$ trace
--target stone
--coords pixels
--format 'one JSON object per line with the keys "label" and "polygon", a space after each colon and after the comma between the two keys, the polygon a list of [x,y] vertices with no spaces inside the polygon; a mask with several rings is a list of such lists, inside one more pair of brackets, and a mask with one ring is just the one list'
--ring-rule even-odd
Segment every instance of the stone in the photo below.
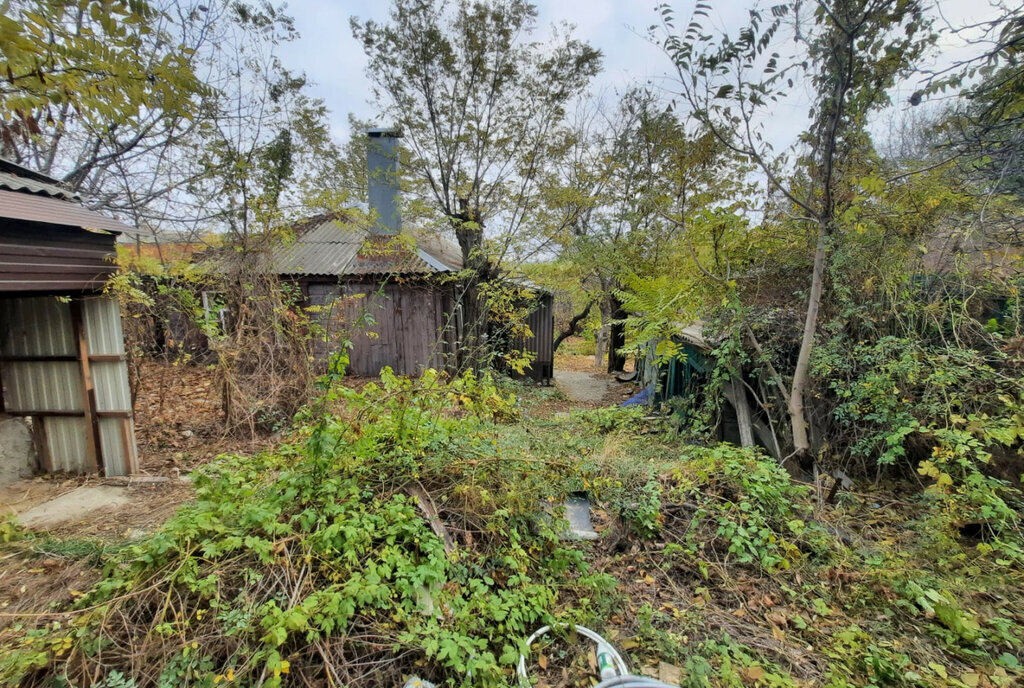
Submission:
{"label": "stone", "polygon": [[37,464],[36,454],[31,432],[26,422],[20,418],[0,418],[0,485],[11,483],[19,479],[32,476],[35,472]]}
{"label": "stone", "polygon": [[68,493],[47,502],[38,505],[20,514],[17,519],[25,527],[31,529],[47,529],[68,522],[77,522],[88,518],[95,513],[111,507],[127,505],[130,501],[126,488],[110,486],[84,486],[75,489]]}

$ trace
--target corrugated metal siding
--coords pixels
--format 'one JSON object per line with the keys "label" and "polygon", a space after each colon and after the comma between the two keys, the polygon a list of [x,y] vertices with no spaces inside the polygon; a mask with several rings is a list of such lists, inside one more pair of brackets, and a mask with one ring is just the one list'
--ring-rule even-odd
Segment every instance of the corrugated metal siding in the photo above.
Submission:
{"label": "corrugated metal siding", "polygon": [[3,378],[5,407],[8,413],[29,415],[33,412],[66,412],[83,410],[81,378],[78,363],[57,361],[45,362],[9,361],[3,363]]}
{"label": "corrugated metal siding", "polygon": [[87,454],[85,419],[69,417],[47,417],[44,424],[52,469],[56,471],[74,473],[84,472],[83,461]]}
{"label": "corrugated metal siding", "polygon": [[[0,381],[3,385],[5,407],[8,412],[23,415],[41,415],[52,470],[83,473],[90,468],[87,418],[44,415],[57,412],[84,412],[85,407],[80,361],[46,360],[33,361],[3,360],[0,364]],[[54,297],[0,298],[0,358],[61,357],[78,355],[72,319],[72,303]],[[123,416],[98,418],[102,462],[107,476],[124,475],[134,471],[137,463],[127,370],[125,360],[91,361],[90,366],[98,412],[119,412]],[[103,296],[82,299],[82,322],[86,344],[91,356],[123,356],[124,346],[119,307],[115,299]]]}
{"label": "corrugated metal siding", "polygon": [[126,367],[124,362],[93,362],[91,368],[96,394],[98,411],[102,412],[111,411],[120,411],[127,412],[131,410],[131,399]]}
{"label": "corrugated metal siding", "polygon": [[103,454],[105,474],[109,476],[127,475],[133,472],[132,467],[135,461],[134,452],[134,434],[133,425],[130,425],[130,444],[126,446],[132,456],[125,456],[126,447],[124,434],[125,430],[125,421],[117,418],[100,418],[99,423],[100,437]]}
{"label": "corrugated metal siding", "polygon": [[553,378],[553,348],[554,332],[553,299],[552,295],[548,293],[542,293],[539,298],[537,306],[530,313],[527,320],[532,336],[521,341],[519,346],[535,355],[534,359],[525,374],[536,381],[547,382]]}
{"label": "corrugated metal siding", "polygon": [[72,355],[76,353],[68,303],[52,297],[29,297],[16,299],[0,299],[0,321],[4,326],[1,334],[0,349],[5,356],[49,356]]}
{"label": "corrugated metal siding", "polygon": [[108,355],[121,355],[125,353],[123,332],[119,305],[115,299],[106,297],[96,297],[83,300],[83,315],[87,336],[88,347],[91,354]]}
{"label": "corrugated metal siding", "polygon": [[[4,332],[0,343],[0,355],[7,357],[37,357],[74,356],[76,352],[72,330],[69,304],[52,297],[31,297],[19,299],[0,299],[0,328]],[[33,411],[82,411],[82,388],[78,364],[72,361],[7,361],[3,363],[4,406],[11,413],[25,413]]]}

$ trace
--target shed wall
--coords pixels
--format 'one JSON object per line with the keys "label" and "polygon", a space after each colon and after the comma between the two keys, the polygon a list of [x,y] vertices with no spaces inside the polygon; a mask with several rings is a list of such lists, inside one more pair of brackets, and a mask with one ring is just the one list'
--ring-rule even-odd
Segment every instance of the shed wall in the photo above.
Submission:
{"label": "shed wall", "polygon": [[548,293],[543,293],[538,300],[538,305],[531,311],[527,320],[532,336],[523,340],[521,344],[524,350],[534,354],[534,358],[526,372],[527,376],[539,382],[549,382],[553,377],[553,359],[554,323],[553,296]]}
{"label": "shed wall", "polygon": [[106,295],[66,300],[51,296],[0,298],[0,380],[4,410],[8,414],[31,416],[42,429],[38,434],[45,445],[38,449],[47,470],[78,473],[89,472],[99,464],[108,476],[131,474],[137,470],[137,462],[129,385],[118,302]]}
{"label": "shed wall", "polygon": [[0,219],[0,293],[95,291],[99,289],[117,269],[113,261],[116,255],[114,234],[93,232],[78,228],[60,227],[38,223]]}
{"label": "shed wall", "polygon": [[357,376],[377,376],[385,366],[390,366],[397,375],[417,375],[427,368],[444,368],[453,349],[454,329],[452,324],[453,298],[449,288],[423,281],[400,283],[349,282],[341,283],[311,282],[306,285],[309,303],[322,309],[315,315],[328,334],[328,345],[320,348],[318,355],[324,359],[346,340],[351,341],[349,372]]}

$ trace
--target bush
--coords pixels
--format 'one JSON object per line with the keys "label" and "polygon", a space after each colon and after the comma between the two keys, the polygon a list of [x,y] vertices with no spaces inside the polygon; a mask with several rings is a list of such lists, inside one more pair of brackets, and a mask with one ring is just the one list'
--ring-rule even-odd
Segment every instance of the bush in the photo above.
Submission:
{"label": "bush", "polygon": [[[386,370],[380,382],[357,392],[342,388],[332,392],[347,400],[341,414],[308,419],[298,442],[254,457],[224,456],[195,474],[196,499],[151,537],[108,559],[106,577],[78,602],[67,623],[18,628],[2,637],[0,684],[43,685],[60,674],[74,683],[102,680],[113,686],[129,675],[139,685],[215,685],[229,680],[274,686],[293,674],[298,682],[400,684],[417,659],[434,667],[431,677],[481,685],[503,685],[519,652],[521,639],[550,619],[560,581],[577,570],[586,573],[578,554],[558,546],[557,525],[537,519],[537,488],[505,490],[516,480],[553,482],[551,476],[532,477],[515,459],[495,454],[493,420],[507,418],[516,405],[487,379],[466,376],[445,385],[432,370],[419,380],[398,379]],[[439,502],[459,545],[449,553],[418,500],[423,488]]]}
{"label": "bush", "polygon": [[802,556],[800,545],[818,554],[824,551],[815,529],[808,526],[808,488],[791,482],[788,474],[777,462],[753,449],[743,449],[725,444],[710,448],[694,448],[680,460],[670,474],[670,482],[662,500],[686,506],[692,516],[682,537],[692,548],[714,547],[724,551],[727,560],[770,571],[785,569]]}

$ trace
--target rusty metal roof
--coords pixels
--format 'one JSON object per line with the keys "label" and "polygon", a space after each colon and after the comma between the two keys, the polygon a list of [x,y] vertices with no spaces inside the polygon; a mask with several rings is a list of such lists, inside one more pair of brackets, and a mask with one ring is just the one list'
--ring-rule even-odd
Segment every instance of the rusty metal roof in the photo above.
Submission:
{"label": "rusty metal roof", "polygon": [[344,217],[335,215],[318,218],[312,222],[301,223],[296,227],[297,239],[275,251],[274,262],[276,273],[285,275],[320,276],[326,277],[376,275],[381,274],[428,274],[456,271],[462,268],[461,253],[451,243],[437,237],[402,235],[371,235],[366,229],[345,221]]}
{"label": "rusty metal roof", "polygon": [[121,233],[125,232],[134,233],[140,231],[119,221],[83,207],[77,203],[57,198],[20,191],[0,189],[0,217],[11,219],[52,224],[72,227]]}

